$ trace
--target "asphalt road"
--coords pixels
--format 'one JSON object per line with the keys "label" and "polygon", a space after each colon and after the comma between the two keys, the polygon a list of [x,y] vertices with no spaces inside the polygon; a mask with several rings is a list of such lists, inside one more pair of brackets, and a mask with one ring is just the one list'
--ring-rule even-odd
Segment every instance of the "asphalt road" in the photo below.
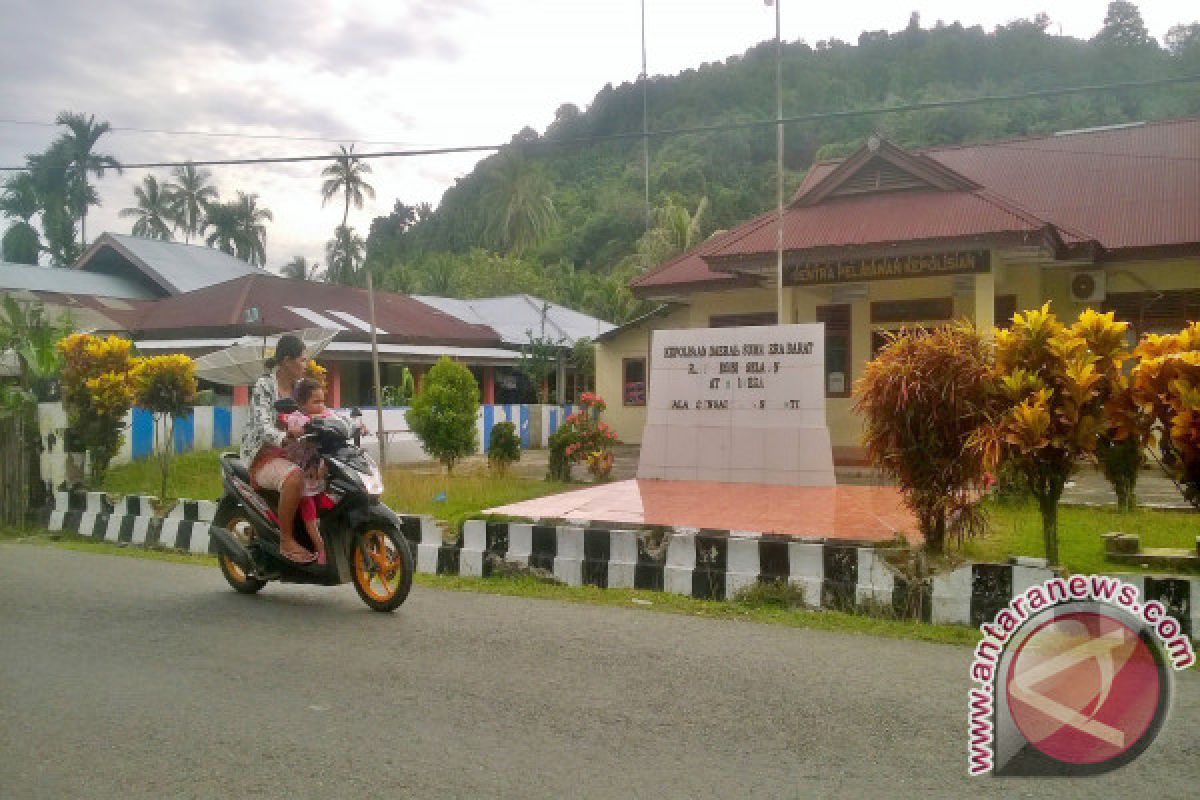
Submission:
{"label": "asphalt road", "polygon": [[1003,796],[1179,798],[1193,796],[1200,778],[1200,680],[1194,672],[1181,676],[1168,729],[1139,761],[1106,777],[1071,781],[968,779],[965,774],[966,648],[569,604],[418,588],[394,616],[369,612],[349,586],[329,589],[271,585],[258,597],[239,597],[213,569],[8,543],[0,546],[0,795],[6,798],[343,797],[916,797]]}

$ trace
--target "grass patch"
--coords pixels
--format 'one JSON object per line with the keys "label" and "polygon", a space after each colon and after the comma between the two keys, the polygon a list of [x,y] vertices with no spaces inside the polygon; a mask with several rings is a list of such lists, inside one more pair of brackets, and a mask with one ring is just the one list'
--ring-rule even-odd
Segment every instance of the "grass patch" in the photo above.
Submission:
{"label": "grass patch", "polygon": [[[393,467],[385,470],[385,503],[400,514],[430,514],[441,520],[456,523],[488,508],[569,490],[578,486],[533,479],[513,474],[498,476],[483,467],[467,465],[448,478],[435,467]],[[170,498],[218,499],[223,491],[220,477],[219,450],[181,453],[172,462],[168,491]],[[157,494],[160,479],[156,465],[150,459],[114,467],[107,473],[102,489],[115,494]],[[443,502],[436,499],[443,491],[447,497]]]}
{"label": "grass patch", "polygon": [[793,627],[855,633],[941,643],[973,646],[979,639],[979,631],[965,626],[937,625],[878,618],[846,613],[781,607],[773,596],[760,604],[744,601],[706,601],[673,594],[631,589],[602,589],[588,586],[574,587],[545,583],[529,577],[509,577],[471,578],[417,574],[417,585],[449,590],[536,598],[695,616],[713,619],[735,619]]}
{"label": "grass patch", "polygon": [[[219,457],[221,451],[210,450],[206,451],[194,451],[176,455],[171,463],[168,485],[168,499],[182,498],[215,500],[220,497],[223,491],[220,474]],[[158,495],[161,479],[157,464],[151,458],[110,468],[104,479],[102,487],[103,491],[123,495]]]}
{"label": "grass patch", "polygon": [[[524,478],[511,474],[498,476],[485,469],[459,472],[449,477],[425,468],[409,468],[398,467],[388,469],[385,475],[383,499],[388,506],[400,513],[411,514],[429,514],[440,520],[456,523],[485,509],[579,488],[568,484]],[[446,500],[435,499],[444,491]]]}
{"label": "grass patch", "polygon": [[[1167,547],[1193,549],[1200,526],[1200,517],[1195,512],[1142,509],[1124,513],[1113,508],[1059,507],[1059,544],[1060,558],[1068,569],[1076,573],[1144,571],[1133,565],[1118,565],[1104,559],[1102,534],[1115,531],[1140,535],[1142,547]],[[1032,501],[1012,500],[988,503],[989,535],[965,542],[961,552],[968,559],[978,561],[1005,561],[1009,555],[1044,557],[1040,514]]]}
{"label": "grass patch", "polygon": [[126,557],[215,567],[217,563],[215,556],[203,554],[195,554],[167,549],[153,549],[140,546],[99,541],[67,532],[50,532],[39,529],[10,529],[0,530],[0,539],[39,546],[52,546],[61,549],[104,555],[117,555]]}

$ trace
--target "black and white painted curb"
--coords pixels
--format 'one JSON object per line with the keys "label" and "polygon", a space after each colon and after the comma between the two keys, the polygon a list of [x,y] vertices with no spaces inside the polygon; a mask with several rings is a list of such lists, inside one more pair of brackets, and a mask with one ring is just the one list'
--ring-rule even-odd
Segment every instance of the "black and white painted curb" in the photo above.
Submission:
{"label": "black and white painted curb", "polygon": [[[114,514],[131,516],[150,517],[154,516],[154,504],[157,499],[149,496],[133,495],[117,497],[100,492],[86,492],[82,491],[66,492],[59,491],[53,494],[52,505],[55,510],[74,511],[97,514]],[[218,503],[213,501],[184,499],[178,501],[166,517],[196,522],[210,522],[214,519]]]}
{"label": "black and white painted curb", "polygon": [[74,533],[100,541],[138,546],[156,546],[203,554],[213,552],[210,532],[211,522],[168,517],[163,518],[135,515],[54,509],[46,512],[45,526],[48,530]]}
{"label": "black and white painted curb", "polygon": [[[403,535],[413,545],[418,573],[487,577],[494,559],[544,570],[566,585],[665,591],[701,599],[726,599],[759,582],[787,582],[802,588],[805,604],[816,609],[847,610],[869,606],[939,624],[978,625],[993,618],[1016,595],[1055,576],[1051,570],[1025,558],[1010,564],[971,563],[919,585],[908,585],[904,576],[887,563],[887,549],[825,540],[801,540],[749,532],[683,528],[648,530],[610,529],[573,524],[560,525],[466,520],[461,538],[447,545],[441,528],[430,515],[399,515]],[[169,548],[195,553],[214,553],[209,527],[217,509],[213,501],[181,500],[166,518],[154,517],[149,497],[130,496],[114,500],[100,492],[58,492],[43,521],[49,530],[70,532],[102,541]],[[1112,572],[1112,576],[1138,587],[1143,599],[1160,601],[1190,635],[1200,635],[1200,578]]]}
{"label": "black and white painted curb", "polygon": [[662,590],[664,581],[664,559],[639,531],[613,530],[567,525],[552,526],[523,523],[501,523],[470,520],[465,523],[459,557],[459,575],[486,577],[490,572],[487,555],[493,556],[518,565],[545,570],[567,585],[590,585],[602,588],[635,588]]}
{"label": "black and white painted curb", "polygon": [[[443,544],[437,525],[429,524],[420,546],[419,572],[483,577],[490,573],[488,555],[513,563],[547,570],[565,584],[662,590],[701,599],[725,599],[758,582],[786,582],[802,587],[806,605],[814,609],[849,610],[869,606],[934,623],[976,626],[990,620],[1018,594],[1055,576],[1054,572],[1032,560],[1018,559],[1009,564],[972,563],[914,586],[887,562],[888,549],[824,540],[802,540],[743,532],[676,528],[666,531],[612,530],[574,525],[548,525],[470,520],[465,523],[460,547]],[[1138,587],[1144,599],[1160,601],[1189,633],[1200,632],[1200,578],[1113,573],[1115,577]]]}

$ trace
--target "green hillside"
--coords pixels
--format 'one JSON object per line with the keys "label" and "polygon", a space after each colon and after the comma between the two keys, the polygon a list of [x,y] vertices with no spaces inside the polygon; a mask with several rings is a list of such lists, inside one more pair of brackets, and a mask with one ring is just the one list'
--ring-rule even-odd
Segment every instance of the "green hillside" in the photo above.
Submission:
{"label": "green hillside", "polygon": [[[775,136],[771,126],[654,138],[650,150],[651,231],[646,230],[641,143],[637,138],[586,143],[578,141],[642,130],[642,89],[637,83],[603,87],[586,110],[563,104],[546,132],[524,131],[445,192],[438,207],[413,208],[398,200],[393,214],[373,220],[367,244],[367,263],[385,286],[396,290],[465,296],[529,291],[620,323],[641,309],[623,286],[632,275],[774,205]],[[1019,20],[990,32],[956,23],[923,27],[915,15],[906,30],[863,32],[857,42],[787,43],[783,54],[784,116],[891,106],[915,102],[1200,74],[1200,24],[1177,25],[1161,44],[1150,38],[1134,5],[1112,2],[1101,33],[1090,42],[1051,34],[1047,19]],[[1200,114],[1200,82],[1153,88],[795,123],[787,126],[785,158],[789,185],[794,188],[814,159],[848,154],[874,130],[907,147],[960,143],[1097,125]],[[740,121],[771,120],[774,115],[774,43],[766,41],[741,55],[674,75],[653,77],[648,84],[649,129],[658,131]]]}

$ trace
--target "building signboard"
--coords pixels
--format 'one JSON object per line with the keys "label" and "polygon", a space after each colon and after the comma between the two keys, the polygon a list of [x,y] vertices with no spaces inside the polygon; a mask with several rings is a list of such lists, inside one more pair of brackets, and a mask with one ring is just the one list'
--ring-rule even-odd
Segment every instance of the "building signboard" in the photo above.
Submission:
{"label": "building signboard", "polygon": [[925,254],[893,255],[791,265],[786,267],[784,281],[785,285],[796,286],[961,274],[984,273],[990,271],[990,250],[978,250]]}
{"label": "building signboard", "polygon": [[817,324],[653,331],[651,347],[646,426],[644,431],[638,477],[796,485],[834,485],[832,461],[825,411],[824,368],[824,326]]}

